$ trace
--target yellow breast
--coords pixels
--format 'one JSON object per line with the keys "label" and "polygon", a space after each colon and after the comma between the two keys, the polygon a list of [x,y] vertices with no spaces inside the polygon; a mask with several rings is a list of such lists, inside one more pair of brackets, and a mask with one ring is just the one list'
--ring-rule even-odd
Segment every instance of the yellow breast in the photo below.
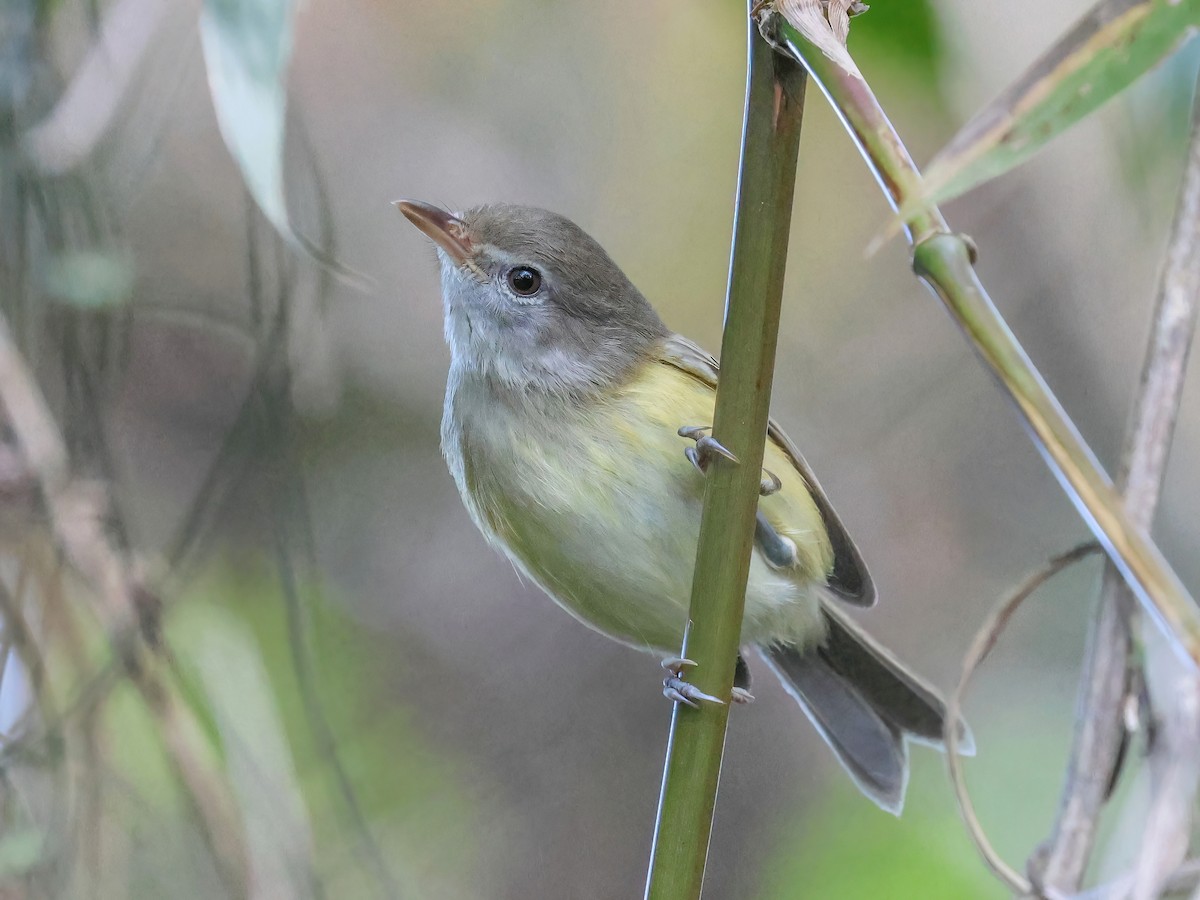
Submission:
{"label": "yellow breast", "polygon": [[[683,455],[689,441],[676,433],[681,425],[710,425],[713,419],[714,391],[675,367],[654,361],[609,395],[584,403],[500,403],[463,391],[446,406],[462,461],[459,486],[480,527],[527,574],[577,617],[618,640],[659,651],[677,651],[686,619],[703,495],[703,478]],[[782,450],[770,443],[765,464],[782,482],[781,490],[760,500],[760,509],[778,531],[796,542],[798,565],[787,571],[772,570],[756,551],[751,567],[744,631],[746,641],[803,640],[817,626],[817,592],[832,566],[832,552],[819,514],[802,479]]]}

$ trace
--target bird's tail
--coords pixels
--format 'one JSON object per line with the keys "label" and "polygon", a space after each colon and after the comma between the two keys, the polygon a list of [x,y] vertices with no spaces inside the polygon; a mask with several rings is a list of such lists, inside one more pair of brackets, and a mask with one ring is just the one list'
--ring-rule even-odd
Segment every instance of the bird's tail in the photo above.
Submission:
{"label": "bird's tail", "polygon": [[[828,625],[827,637],[821,645],[802,649],[786,646],[764,647],[764,655],[861,790],[881,808],[898,815],[902,809],[908,774],[907,738],[943,749],[943,724],[946,712],[945,703],[934,690],[835,609],[823,609]],[[960,725],[959,748],[964,755],[974,753],[973,741],[966,725]]]}

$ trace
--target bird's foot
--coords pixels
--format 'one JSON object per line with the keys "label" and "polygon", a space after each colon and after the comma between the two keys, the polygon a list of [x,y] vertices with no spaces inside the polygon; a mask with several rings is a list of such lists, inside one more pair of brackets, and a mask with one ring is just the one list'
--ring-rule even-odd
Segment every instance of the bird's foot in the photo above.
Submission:
{"label": "bird's foot", "polygon": [[694,708],[700,707],[697,701],[721,704],[721,700],[700,690],[683,679],[682,674],[685,668],[697,665],[693,660],[677,657],[670,657],[662,661],[662,667],[669,673],[663,682],[663,695],[668,699],[677,703],[683,703]]}
{"label": "bird's foot", "polygon": [[[679,436],[695,441],[695,445],[684,450],[685,456],[701,474],[705,474],[713,456],[720,456],[736,464],[739,463],[737,457],[710,434],[711,426],[683,426],[678,429]],[[760,484],[760,496],[768,496],[778,491],[782,485],[781,480],[769,470],[764,469]]]}
{"label": "bird's foot", "polygon": [[705,474],[714,456],[720,456],[736,464],[738,463],[737,457],[710,434],[711,426],[683,426],[678,429],[679,436],[693,440],[695,445],[686,448],[684,452],[686,457],[701,474]]}
{"label": "bird's foot", "polygon": [[731,694],[731,701],[736,704],[746,705],[755,702],[755,697],[747,689],[739,687],[733,687]]}

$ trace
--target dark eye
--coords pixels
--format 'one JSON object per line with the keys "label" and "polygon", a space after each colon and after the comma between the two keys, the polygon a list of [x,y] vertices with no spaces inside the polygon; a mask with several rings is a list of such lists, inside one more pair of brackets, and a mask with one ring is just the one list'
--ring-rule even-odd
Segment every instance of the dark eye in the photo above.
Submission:
{"label": "dark eye", "polygon": [[523,266],[511,268],[507,274],[507,282],[509,286],[518,296],[530,296],[536,293],[540,288],[542,281],[540,273],[535,269]]}

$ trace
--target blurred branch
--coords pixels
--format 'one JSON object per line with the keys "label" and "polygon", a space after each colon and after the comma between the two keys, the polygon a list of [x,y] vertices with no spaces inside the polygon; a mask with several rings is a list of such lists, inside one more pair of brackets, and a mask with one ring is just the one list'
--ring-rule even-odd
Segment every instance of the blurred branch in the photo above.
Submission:
{"label": "blurred branch", "polygon": [[12,592],[0,578],[0,618],[3,622],[6,653],[9,647],[14,649],[28,677],[31,691],[38,710],[46,721],[56,718],[56,706],[48,681],[44,657],[25,616],[23,608],[25,573],[27,561],[22,559],[18,576],[18,586]]}
{"label": "blurred branch", "polygon": [[[1118,481],[1123,487],[1125,505],[1134,526],[1149,532],[1161,491],[1181,399],[1185,372],[1200,302],[1200,90],[1193,111],[1192,136],[1177,209],[1158,292],[1143,369]],[[1079,710],[1070,766],[1057,821],[1044,850],[1043,882],[1066,892],[1079,890],[1094,841],[1100,810],[1106,799],[1124,738],[1123,716],[1130,652],[1129,616],[1134,610],[1131,594],[1113,565],[1105,567],[1101,601],[1080,685]],[[1153,869],[1153,880],[1160,881],[1178,866],[1186,852],[1200,756],[1200,692],[1193,672],[1181,676],[1187,681],[1163,696],[1172,707],[1160,724],[1151,767],[1162,769],[1142,847],[1141,861]],[[1185,762],[1193,774],[1178,771]],[[1156,757],[1175,754],[1175,762]]]}
{"label": "blurred branch", "polygon": [[[1180,865],[1161,885],[1161,893],[1163,897],[1185,894],[1196,890],[1200,884],[1200,859],[1191,859]],[[1070,900],[1126,900],[1133,886],[1134,878],[1132,873],[1073,896]],[[1189,895],[1195,900],[1195,893]]]}
{"label": "blurred branch", "polygon": [[262,408],[266,394],[277,392],[286,403],[287,388],[272,388],[271,383],[288,364],[286,346],[290,322],[289,300],[293,293],[293,281],[280,246],[281,240],[272,232],[270,238],[277,251],[274,275],[277,287],[273,308],[269,305],[266,287],[267,273],[257,225],[257,208],[248,196],[246,206],[246,267],[251,331],[248,336],[254,345],[254,366],[237,411],[218,449],[193,495],[193,500],[164,551],[165,564],[176,573],[202,539],[207,525],[239,483],[253,459],[264,451]]}
{"label": "blurred branch", "polygon": [[[747,93],[720,376],[712,431],[741,463],[718,459],[708,468],[684,653],[697,662],[692,674],[699,690],[727,700],[731,695],[749,568],[767,425],[806,80],[802,67],[772,51],[749,21]],[[695,709],[675,703],[645,896],[657,900],[679,900],[699,897],[704,875],[728,717],[728,703],[706,703]]]}
{"label": "blurred branch", "polygon": [[73,170],[86,160],[107,131],[142,59],[152,43],[163,19],[173,5],[167,0],[119,0],[105,10],[93,44],[49,115],[22,135],[21,144],[26,159],[40,176],[61,176]]}
{"label": "blurred branch", "polygon": [[154,719],[169,760],[201,824],[202,831],[232,896],[245,896],[248,891],[248,873],[239,819],[226,782],[205,751],[208,743],[186,704],[180,703],[176,691],[160,670],[158,656],[151,644],[156,635],[157,597],[134,575],[131,564],[112,546],[103,528],[104,497],[99,485],[82,485],[72,479],[63,438],[31,373],[14,343],[6,320],[0,317],[0,399],[20,451],[38,481],[55,539],[66,557],[95,594],[97,616],[125,670]]}
{"label": "blurred branch", "polygon": [[[1132,522],[1102,467],[999,314],[974,270],[975,247],[967,238],[952,233],[936,205],[922,205],[906,217],[905,228],[913,247],[913,271],[940,297],[981,358],[1018,407],[1039,449],[1080,513],[1144,605],[1152,612],[1183,653],[1200,666],[1200,610],[1156,545]],[[777,47],[804,64],[837,110],[893,207],[899,209],[920,196],[921,176],[871,90],[851,61],[848,66],[826,50],[828,23],[818,17],[800,18],[795,11],[812,6],[812,0],[778,0],[779,14],[769,5],[760,12],[760,28]]]}
{"label": "blurred branch", "polygon": [[[1150,680],[1154,705],[1160,709],[1154,716],[1153,738],[1148,759],[1151,789],[1151,797],[1134,866],[1134,880],[1131,893],[1133,900],[1155,900],[1161,896],[1163,886],[1186,858],[1192,835],[1197,789],[1200,784],[1200,680],[1191,672],[1180,672],[1173,659],[1167,661],[1173,671],[1164,677]],[[1156,660],[1147,655],[1147,667],[1153,667]]]}
{"label": "blurred branch", "polygon": [[1105,568],[1098,609],[1092,622],[1078,687],[1073,744],[1056,820],[1050,838],[1036,850],[1026,865],[1035,881],[1066,891],[1078,890],[1097,833],[1100,809],[1108,798],[1128,741],[1125,718],[1127,700],[1130,694],[1132,641],[1130,617],[1136,611],[1119,573],[1110,565]]}
{"label": "blurred branch", "polygon": [[987,658],[1018,607],[1035,591],[1057,573],[1101,549],[1093,541],[1055,557],[1029,576],[1001,601],[978,631],[965,656],[959,681],[947,701],[947,713],[944,725],[944,737],[949,771],[959,809],[971,837],[985,862],[996,876],[1012,891],[1023,897],[1031,894],[1034,889],[1029,880],[1006,863],[992,846],[976,814],[964,778],[961,755],[958,748],[962,700],[970,681],[980,664]]}
{"label": "blurred branch", "polygon": [[205,749],[208,742],[196,718],[187,705],[180,700],[178,693],[158,671],[155,659],[156,670],[145,669],[130,676],[156,723],[158,732],[173,770],[185,789],[185,794],[200,822],[201,831],[231,898],[250,897],[250,875],[242,823],[228,783]]}

